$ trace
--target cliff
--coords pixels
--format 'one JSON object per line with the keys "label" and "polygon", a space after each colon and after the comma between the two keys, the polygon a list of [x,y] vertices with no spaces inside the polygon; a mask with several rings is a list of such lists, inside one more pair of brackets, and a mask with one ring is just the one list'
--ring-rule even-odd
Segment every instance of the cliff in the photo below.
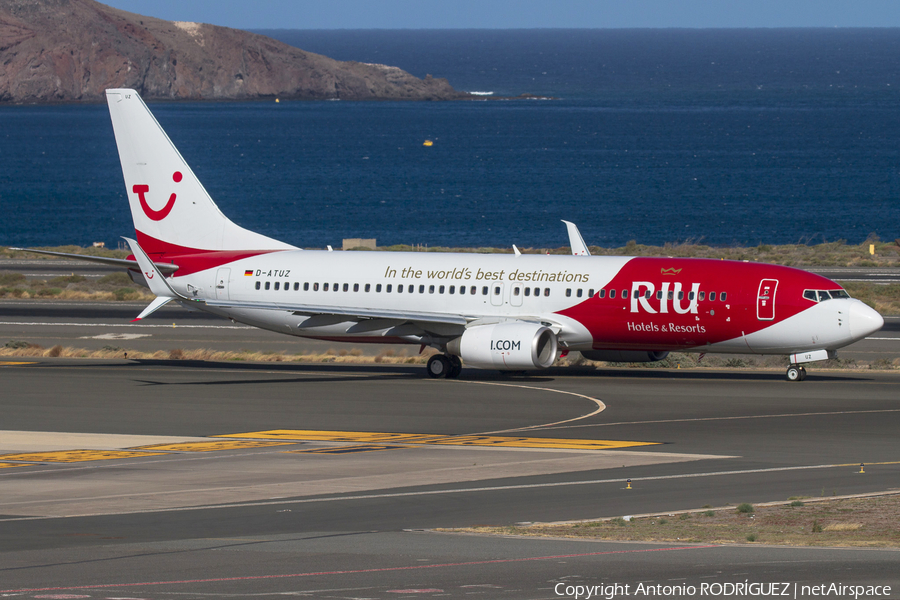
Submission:
{"label": "cliff", "polygon": [[445,79],[417,78],[396,67],[339,61],[298,49],[267,37],[235,29],[197,23],[171,22],[121,11],[90,0],[2,0],[0,14],[0,102],[101,101],[105,88],[132,87],[148,99],[251,99],[276,96],[284,99],[407,100],[443,100],[467,98],[468,94],[455,91]]}

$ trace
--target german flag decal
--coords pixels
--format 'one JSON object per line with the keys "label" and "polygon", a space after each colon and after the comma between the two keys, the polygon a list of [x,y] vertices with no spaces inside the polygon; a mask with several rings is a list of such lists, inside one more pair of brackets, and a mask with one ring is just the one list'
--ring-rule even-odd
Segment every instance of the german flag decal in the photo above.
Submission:
{"label": "german flag decal", "polygon": [[252,276],[254,272],[252,269],[250,270],[245,270],[244,276]]}

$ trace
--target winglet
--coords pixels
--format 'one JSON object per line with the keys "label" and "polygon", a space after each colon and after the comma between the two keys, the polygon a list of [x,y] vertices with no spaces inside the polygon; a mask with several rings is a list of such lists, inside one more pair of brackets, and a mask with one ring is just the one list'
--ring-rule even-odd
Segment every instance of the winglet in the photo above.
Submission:
{"label": "winglet", "polygon": [[172,300],[182,297],[174,291],[165,279],[165,276],[158,270],[151,260],[135,240],[128,238],[123,238],[128,243],[150,289],[157,297],[133,322],[142,319],[151,314]]}
{"label": "winglet", "polygon": [[590,256],[590,252],[581,235],[577,227],[574,223],[563,220],[561,221],[566,224],[570,243],[570,247],[573,255],[577,255]]}

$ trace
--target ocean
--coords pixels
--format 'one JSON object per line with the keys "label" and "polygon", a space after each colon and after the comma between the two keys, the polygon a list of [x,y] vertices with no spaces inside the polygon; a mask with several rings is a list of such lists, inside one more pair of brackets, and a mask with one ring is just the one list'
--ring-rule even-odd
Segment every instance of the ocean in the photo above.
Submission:
{"label": "ocean", "polygon": [[[577,222],[588,245],[620,246],[631,240],[646,244],[696,242],[719,246],[846,241],[857,245],[873,234],[890,241],[900,236],[900,29],[773,30],[479,30],[263,31],[297,47],[341,59],[396,65],[418,76],[446,77],[456,89],[481,93],[482,102],[334,102],[150,103],[151,109],[226,215],[241,225],[302,247],[340,246],[343,237],[377,238],[378,244],[557,248],[568,244],[561,218]],[[0,106],[0,245],[33,246],[104,242],[110,246],[133,231],[106,105],[98,105]],[[532,94],[553,99],[498,99]]]}

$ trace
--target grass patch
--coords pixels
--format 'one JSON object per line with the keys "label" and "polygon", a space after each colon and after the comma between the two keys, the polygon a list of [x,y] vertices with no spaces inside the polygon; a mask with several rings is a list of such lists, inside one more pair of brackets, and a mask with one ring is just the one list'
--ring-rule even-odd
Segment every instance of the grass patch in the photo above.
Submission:
{"label": "grass patch", "polygon": [[900,494],[874,497],[815,501],[796,506],[796,501],[773,506],[756,506],[751,519],[735,509],[698,512],[703,518],[684,519],[676,513],[677,518],[669,520],[657,517],[632,518],[624,527],[622,518],[586,522],[575,524],[536,524],[525,526],[496,528],[486,527],[471,528],[463,531],[490,533],[502,532],[507,535],[596,539],[620,541],[687,542],[698,543],[741,543],[762,541],[774,545],[900,548],[900,524],[896,518],[900,511]]}

